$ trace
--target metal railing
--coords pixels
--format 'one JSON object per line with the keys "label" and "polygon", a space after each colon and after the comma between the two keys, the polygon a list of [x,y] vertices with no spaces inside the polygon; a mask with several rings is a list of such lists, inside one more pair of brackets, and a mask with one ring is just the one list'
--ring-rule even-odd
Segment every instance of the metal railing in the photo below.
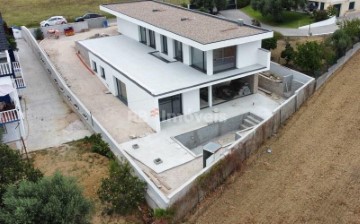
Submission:
{"label": "metal railing", "polygon": [[14,79],[16,86],[17,90],[18,89],[26,88],[26,85],[24,79],[22,77],[18,77]]}
{"label": "metal railing", "polygon": [[0,76],[5,75],[10,75],[11,73],[11,68],[9,64],[7,63],[0,63]]}
{"label": "metal railing", "polygon": [[17,109],[11,109],[13,110],[9,110],[0,112],[0,123],[3,124],[12,122],[20,120],[20,117],[18,113]]}

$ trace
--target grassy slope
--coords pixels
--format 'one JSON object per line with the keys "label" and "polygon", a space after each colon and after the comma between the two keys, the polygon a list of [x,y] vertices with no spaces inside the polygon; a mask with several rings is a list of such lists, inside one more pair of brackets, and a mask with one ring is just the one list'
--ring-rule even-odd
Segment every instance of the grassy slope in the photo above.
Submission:
{"label": "grassy slope", "polygon": [[[77,17],[82,15],[87,12],[92,12],[104,14],[106,13],[99,11],[99,5],[102,4],[118,2],[123,2],[126,0],[1,0],[1,6],[0,10],[6,22],[10,25],[15,25],[38,26],[41,21],[51,16],[58,15],[65,16],[69,22],[74,20],[76,16]],[[171,2],[175,4],[179,4],[188,0],[170,0],[166,2]]]}
{"label": "grassy slope", "polygon": [[280,23],[278,23],[274,22],[270,16],[263,17],[260,12],[256,11],[251,8],[251,6],[247,6],[247,7],[240,9],[244,12],[251,17],[261,22],[269,25],[287,28],[297,28],[301,26],[307,25],[313,22],[313,20],[309,15],[302,13],[294,12],[284,11],[284,22]]}

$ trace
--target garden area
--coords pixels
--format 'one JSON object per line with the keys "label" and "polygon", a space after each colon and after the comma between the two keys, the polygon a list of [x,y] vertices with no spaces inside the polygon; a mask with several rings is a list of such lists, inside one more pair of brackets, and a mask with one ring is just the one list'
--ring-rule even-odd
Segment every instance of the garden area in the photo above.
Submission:
{"label": "garden area", "polygon": [[145,198],[146,183],[134,176],[131,166],[126,161],[117,162],[107,143],[101,140],[101,136],[97,134],[78,141],[71,142],[60,146],[30,153],[26,156],[21,154],[4,144],[0,144],[0,224],[25,223],[34,224],[41,223],[48,224],[65,223],[72,224],[91,223],[95,224],[142,223],[166,223],[166,219],[171,214],[167,211],[159,209],[153,210],[146,205]]}

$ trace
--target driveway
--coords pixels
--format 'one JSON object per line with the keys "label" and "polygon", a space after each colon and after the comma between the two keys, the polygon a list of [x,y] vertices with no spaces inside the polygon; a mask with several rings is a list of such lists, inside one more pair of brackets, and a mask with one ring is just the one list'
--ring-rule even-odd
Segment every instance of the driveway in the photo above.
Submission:
{"label": "driveway", "polygon": [[17,40],[19,51],[19,55],[24,77],[27,86],[24,90],[20,90],[22,108],[25,118],[25,127],[27,135],[25,137],[25,141],[28,151],[32,151],[61,145],[63,143],[80,139],[91,134],[91,133],[79,119],[77,115],[72,112],[69,107],[65,104],[55,88],[50,81],[46,72],[36,57],[27,44],[23,39]]}
{"label": "driveway", "polygon": [[[299,29],[283,28],[270,26],[265,24],[261,24],[261,27],[266,29],[275,31],[279,32],[285,36],[309,36],[309,30],[307,29]],[[235,9],[231,9],[233,10],[225,10],[220,12],[220,14],[226,18],[232,19],[236,20],[241,18],[247,24],[251,24],[251,22],[252,18],[247,15],[243,12],[239,10]],[[317,35],[321,35],[328,34],[332,33],[338,29],[338,26],[335,24],[331,25],[321,27],[311,28],[310,32],[315,36]],[[351,14],[351,18],[355,17],[353,16],[355,15]]]}

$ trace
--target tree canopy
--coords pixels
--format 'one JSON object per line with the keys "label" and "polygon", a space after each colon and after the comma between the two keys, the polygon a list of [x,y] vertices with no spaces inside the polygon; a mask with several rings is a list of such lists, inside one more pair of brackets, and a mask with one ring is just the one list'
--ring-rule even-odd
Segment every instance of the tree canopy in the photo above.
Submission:
{"label": "tree canopy", "polygon": [[[33,168],[32,164],[27,161],[22,159],[20,153],[12,149],[6,144],[0,143],[0,200],[6,189],[10,184],[16,184],[23,180],[36,181],[42,177],[42,173],[37,169]],[[0,204],[1,206],[1,199]]]}
{"label": "tree canopy", "polygon": [[323,44],[320,44],[315,41],[308,41],[306,42],[297,46],[297,50],[294,62],[298,66],[304,70],[304,71],[309,72],[313,74],[317,71],[322,67],[323,53]]}
{"label": "tree canopy", "polygon": [[306,0],[251,0],[251,5],[254,10],[260,11],[263,16],[271,16],[275,21],[279,22],[283,20],[283,16],[282,14],[284,10],[288,10],[302,8],[306,5]]}
{"label": "tree canopy", "polygon": [[3,196],[3,206],[0,210],[0,223],[9,224],[84,224],[89,223],[89,215],[92,205],[82,194],[74,179],[65,177],[58,173],[51,177],[44,177],[37,182],[21,181],[18,187],[14,185],[8,187],[6,192]]}

